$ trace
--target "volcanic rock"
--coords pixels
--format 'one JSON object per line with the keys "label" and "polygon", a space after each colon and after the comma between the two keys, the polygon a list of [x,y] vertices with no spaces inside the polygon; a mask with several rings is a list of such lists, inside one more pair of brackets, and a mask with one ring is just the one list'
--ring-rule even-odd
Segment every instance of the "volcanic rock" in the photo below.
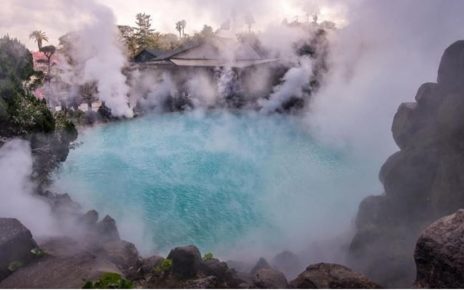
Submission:
{"label": "volcanic rock", "polygon": [[190,245],[191,246],[179,247],[171,250],[167,258],[172,260],[172,273],[177,277],[183,279],[187,279],[195,277],[200,269],[201,264],[202,260],[200,252],[196,246]]}
{"label": "volcanic rock", "polygon": [[265,289],[284,289],[288,287],[288,283],[286,277],[282,272],[269,268],[262,268],[257,271],[254,275],[253,279],[253,283],[256,288]]}
{"label": "volcanic rock", "polygon": [[336,264],[331,264],[322,263],[308,266],[304,272],[300,274],[297,278],[290,283],[291,288],[302,289],[319,289],[323,288],[330,289],[344,289],[348,288],[361,289],[377,289],[381,287],[364,276],[344,266]]}
{"label": "volcanic rock", "polygon": [[31,250],[37,248],[37,244],[33,239],[31,232],[20,222],[16,219],[10,218],[0,218],[0,280],[1,280],[9,275],[18,267],[23,266],[32,261],[35,257]]}
{"label": "volcanic rock", "polygon": [[417,243],[414,256],[417,268],[417,275],[416,286],[422,288],[464,288],[464,208],[451,215],[442,218],[435,222],[424,230]]}

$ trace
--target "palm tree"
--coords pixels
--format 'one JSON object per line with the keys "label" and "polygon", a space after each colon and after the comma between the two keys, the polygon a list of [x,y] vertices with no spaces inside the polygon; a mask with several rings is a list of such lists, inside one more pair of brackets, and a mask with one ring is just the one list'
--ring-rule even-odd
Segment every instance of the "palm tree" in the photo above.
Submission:
{"label": "palm tree", "polygon": [[182,30],[182,34],[184,38],[185,36],[185,30],[187,23],[185,20],[181,20],[183,21],[180,21]]}
{"label": "palm tree", "polygon": [[35,40],[37,43],[40,52],[42,50],[42,46],[43,42],[48,42],[48,38],[44,31],[36,30],[30,34],[30,38]]}
{"label": "palm tree", "polygon": [[183,37],[182,36],[182,22],[180,21],[179,20],[176,24],[176,29],[179,33],[179,38]]}

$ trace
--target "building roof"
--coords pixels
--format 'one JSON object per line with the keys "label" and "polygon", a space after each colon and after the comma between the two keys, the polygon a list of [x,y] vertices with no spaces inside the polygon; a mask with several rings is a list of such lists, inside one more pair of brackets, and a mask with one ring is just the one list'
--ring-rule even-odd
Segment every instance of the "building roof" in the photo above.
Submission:
{"label": "building roof", "polygon": [[[175,50],[158,55],[142,62],[147,65],[173,64],[177,66],[202,67],[222,67],[227,66],[240,68],[274,62],[278,59],[266,59],[259,55],[249,44],[237,41],[233,39],[220,37],[216,36],[205,41],[201,42],[190,43]],[[148,49],[145,53],[150,53]]]}

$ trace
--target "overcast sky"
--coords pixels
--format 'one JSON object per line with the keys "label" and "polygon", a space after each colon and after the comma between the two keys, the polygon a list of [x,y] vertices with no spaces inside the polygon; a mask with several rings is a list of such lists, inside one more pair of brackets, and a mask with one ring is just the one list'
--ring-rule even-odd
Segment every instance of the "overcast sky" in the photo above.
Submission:
{"label": "overcast sky", "polygon": [[292,20],[297,18],[301,21],[308,19],[306,15],[319,11],[320,20],[335,20],[342,24],[346,10],[344,2],[328,0],[323,1],[303,0],[130,0],[40,0],[2,0],[2,10],[0,10],[0,35],[9,34],[18,38],[30,47],[34,47],[34,43],[27,38],[30,32],[37,29],[47,32],[51,42],[56,42],[58,37],[71,30],[75,29],[80,24],[96,16],[95,11],[99,4],[109,7],[114,14],[117,24],[134,25],[135,15],[140,12],[151,14],[153,21],[153,28],[161,32],[175,32],[175,23],[184,18],[187,22],[186,34],[201,30],[205,23],[216,28],[229,19],[235,18],[239,29],[244,29],[243,19],[245,14],[251,13],[256,21],[255,29],[260,29],[272,22],[281,21],[285,18]]}

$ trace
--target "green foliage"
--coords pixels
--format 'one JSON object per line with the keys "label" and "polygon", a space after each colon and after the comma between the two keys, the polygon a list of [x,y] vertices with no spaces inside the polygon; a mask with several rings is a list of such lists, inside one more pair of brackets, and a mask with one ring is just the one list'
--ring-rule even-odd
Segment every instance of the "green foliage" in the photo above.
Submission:
{"label": "green foliage", "polygon": [[8,267],[8,270],[12,272],[16,271],[18,269],[23,266],[23,263],[19,261],[14,261],[10,263]]}
{"label": "green foliage", "polygon": [[20,43],[17,39],[13,39],[8,36],[0,37],[0,96],[3,97],[2,89],[4,81],[10,81],[14,87],[20,86],[22,81],[29,79],[34,73],[33,66],[32,55],[23,44]]}
{"label": "green foliage", "polygon": [[36,97],[25,91],[23,96],[18,92],[14,98],[7,100],[8,106],[8,113],[10,116],[10,120],[13,126],[17,129],[15,133],[20,135],[24,134],[40,132],[48,133],[54,131],[55,127],[55,121],[52,114],[46,105],[45,101],[38,100]]}
{"label": "green foliage", "polygon": [[212,253],[210,252],[209,252],[205,254],[203,258],[204,261],[208,261],[213,259],[214,257]]}
{"label": "green foliage", "polygon": [[172,267],[172,260],[170,259],[164,259],[154,268],[154,272],[159,273],[164,273],[170,271],[170,270]]}
{"label": "green foliage", "polygon": [[156,43],[157,35],[151,25],[152,20],[150,15],[143,13],[138,13],[136,16],[136,25],[134,37],[135,44],[136,44],[139,50],[141,49],[154,47]]}
{"label": "green foliage", "polygon": [[[25,46],[15,39],[5,36],[0,39],[0,121],[2,122],[0,128],[0,134],[15,135],[21,135],[38,132],[48,133],[53,131],[55,127],[55,121],[45,102],[38,99],[30,93],[29,89],[25,89],[25,84],[29,83],[29,88],[32,89],[38,85],[43,79],[43,74],[33,71],[33,65],[32,56]],[[34,77],[31,82],[31,77]]]}
{"label": "green foliage", "polygon": [[120,274],[116,273],[106,272],[101,275],[99,280],[92,282],[93,281],[88,281],[84,284],[82,288],[85,289],[132,289],[134,284],[130,281],[122,277]]}
{"label": "green foliage", "polygon": [[41,257],[45,255],[45,252],[39,248],[34,248],[29,251],[33,254],[33,255],[37,257]]}

